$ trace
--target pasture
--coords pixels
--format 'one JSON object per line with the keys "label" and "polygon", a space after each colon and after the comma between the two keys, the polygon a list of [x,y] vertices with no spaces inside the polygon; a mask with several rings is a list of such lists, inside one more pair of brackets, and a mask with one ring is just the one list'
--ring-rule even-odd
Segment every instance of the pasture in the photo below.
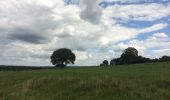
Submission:
{"label": "pasture", "polygon": [[123,65],[118,66],[102,67],[82,67],[76,68],[54,69],[50,69],[28,70],[10,71],[4,70],[0,71],[0,100],[170,100],[170,63],[151,63],[149,64]]}

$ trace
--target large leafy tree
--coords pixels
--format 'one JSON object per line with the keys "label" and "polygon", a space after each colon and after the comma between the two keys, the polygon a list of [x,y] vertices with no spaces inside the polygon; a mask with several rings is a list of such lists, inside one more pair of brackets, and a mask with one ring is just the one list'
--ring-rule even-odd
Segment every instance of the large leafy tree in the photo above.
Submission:
{"label": "large leafy tree", "polygon": [[74,64],[75,60],[76,60],[76,56],[75,55],[70,49],[65,48],[62,48],[55,50],[51,56],[51,63],[57,67],[59,67],[63,68],[64,67],[68,64]]}
{"label": "large leafy tree", "polygon": [[122,55],[129,55],[134,56],[138,56],[138,52],[137,49],[136,49],[133,47],[127,47],[129,48],[125,49]]}
{"label": "large leafy tree", "polygon": [[138,61],[138,53],[137,49],[136,49],[133,47],[127,47],[129,48],[125,49],[121,56],[122,63],[129,64],[137,63]]}

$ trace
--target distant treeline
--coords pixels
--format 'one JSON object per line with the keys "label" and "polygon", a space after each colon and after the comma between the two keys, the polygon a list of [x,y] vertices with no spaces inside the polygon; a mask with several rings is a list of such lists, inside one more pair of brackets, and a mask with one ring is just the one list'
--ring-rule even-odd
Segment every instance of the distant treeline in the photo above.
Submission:
{"label": "distant treeline", "polygon": [[[128,47],[128,48],[124,50],[124,51],[119,58],[112,59],[110,62],[110,66],[111,65],[116,65],[131,64],[136,64],[145,63],[160,62],[166,62],[170,61],[170,56],[163,56],[160,58],[158,58],[152,59],[141,56],[138,55],[138,51],[133,47]],[[104,60],[100,66],[108,66],[109,64],[109,62],[106,60]]]}
{"label": "distant treeline", "polygon": [[12,66],[0,65],[0,70],[9,70],[13,71],[26,70],[31,70],[44,69],[53,69],[55,67],[44,67],[38,66],[40,67],[36,66]]}

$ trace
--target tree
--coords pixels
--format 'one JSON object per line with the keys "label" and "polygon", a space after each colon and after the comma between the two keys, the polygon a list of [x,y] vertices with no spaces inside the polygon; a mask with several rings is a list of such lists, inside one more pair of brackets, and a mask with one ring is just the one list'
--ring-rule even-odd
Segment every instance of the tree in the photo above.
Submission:
{"label": "tree", "polygon": [[125,49],[121,56],[121,59],[122,63],[127,64],[131,64],[139,62],[138,61],[138,51],[133,47],[127,47],[129,48]]}
{"label": "tree", "polygon": [[109,62],[106,60],[105,59],[102,63],[102,64],[99,65],[101,66],[108,66]]}
{"label": "tree", "polygon": [[137,63],[149,63],[153,61],[154,62],[154,60],[152,60],[152,59],[141,56],[138,56],[137,59]]}
{"label": "tree", "polygon": [[105,66],[109,66],[107,65],[109,64],[107,60],[104,60],[103,63]]}
{"label": "tree", "polygon": [[103,63],[99,65],[101,66],[101,67],[105,65]]}
{"label": "tree", "polygon": [[162,57],[158,59],[159,58],[152,59],[141,56],[138,55],[138,51],[133,47],[128,47],[128,48],[124,50],[124,51],[121,55],[121,57],[113,59],[110,61],[110,65],[115,64],[115,65],[130,64],[134,64],[145,63],[160,62],[165,62],[170,61],[170,56],[162,56]]}
{"label": "tree", "polygon": [[161,62],[165,62],[170,61],[170,56],[163,56],[159,59]]}
{"label": "tree", "polygon": [[74,63],[76,59],[76,57],[74,53],[69,49],[65,48],[63,48],[55,50],[51,56],[51,63],[57,67],[61,67],[62,68],[66,66],[68,64],[74,64]]}
{"label": "tree", "polygon": [[111,67],[112,66],[115,65],[115,62],[113,58],[110,62]]}
{"label": "tree", "polygon": [[122,59],[120,58],[116,58],[111,60],[115,62],[115,65],[119,65],[123,64],[122,61]]}
{"label": "tree", "polygon": [[138,56],[138,52],[137,49],[136,49],[133,47],[127,47],[129,48],[125,49],[122,55],[129,55]]}

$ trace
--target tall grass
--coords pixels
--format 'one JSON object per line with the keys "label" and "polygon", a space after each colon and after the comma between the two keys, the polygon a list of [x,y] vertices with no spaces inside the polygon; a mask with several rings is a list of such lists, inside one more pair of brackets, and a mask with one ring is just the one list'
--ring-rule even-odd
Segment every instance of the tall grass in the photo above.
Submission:
{"label": "tall grass", "polygon": [[0,71],[0,100],[170,100],[170,63],[155,63],[153,64],[127,65],[121,66],[116,66],[101,68],[96,67],[88,68],[78,68],[56,69],[35,70],[23,71]]}

